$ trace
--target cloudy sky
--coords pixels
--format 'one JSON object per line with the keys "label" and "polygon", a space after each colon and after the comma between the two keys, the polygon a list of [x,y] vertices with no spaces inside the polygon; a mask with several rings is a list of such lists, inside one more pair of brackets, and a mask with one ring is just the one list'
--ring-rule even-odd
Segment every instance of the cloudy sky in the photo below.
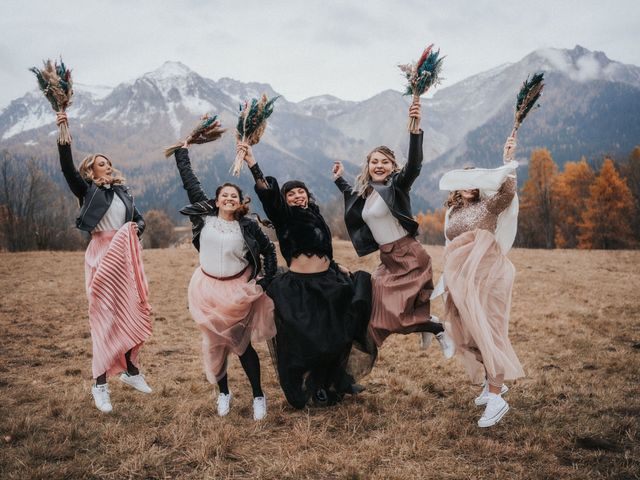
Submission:
{"label": "cloudy sky", "polygon": [[325,93],[349,100],[362,100],[388,88],[402,90],[403,80],[396,64],[415,60],[427,43],[435,43],[446,56],[444,86],[507,62],[514,62],[541,47],[573,48],[577,43],[591,50],[604,51],[612,60],[640,65],[640,0],[534,0],[463,0],[287,0],[283,1],[191,0],[1,0],[0,5],[0,63],[0,109],[35,86],[35,80],[28,67],[40,64],[42,59],[62,55],[65,62],[73,68],[76,83],[113,86],[135,78],[160,66],[166,60],[179,60],[200,74],[216,80],[222,77],[270,83],[275,90],[294,101]]}

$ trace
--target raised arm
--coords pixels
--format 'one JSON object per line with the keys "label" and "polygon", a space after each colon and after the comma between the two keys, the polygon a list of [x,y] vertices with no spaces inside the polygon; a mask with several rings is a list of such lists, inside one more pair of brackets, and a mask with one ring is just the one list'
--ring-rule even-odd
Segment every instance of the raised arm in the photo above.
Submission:
{"label": "raised arm", "polygon": [[254,157],[250,146],[243,142],[237,142],[237,153],[244,153],[244,160],[247,164],[254,178],[255,184],[255,190],[260,200],[266,215],[276,226],[284,223],[289,214],[289,208],[280,190],[277,180],[273,177],[265,177]]}
{"label": "raised arm", "polygon": [[[517,183],[515,173],[514,174],[507,176],[496,194],[487,200],[486,206],[489,211],[497,215],[507,208],[511,203],[516,193],[517,187]],[[516,141],[514,136],[508,137],[503,150],[503,163],[507,164],[515,159]]]}
{"label": "raised arm", "polygon": [[183,187],[187,192],[190,203],[194,204],[195,203],[208,200],[207,196],[204,192],[198,179],[194,173],[191,166],[188,149],[186,148],[187,144],[176,151],[175,154],[176,164],[183,183]]}
{"label": "raised arm", "polygon": [[352,187],[347,180],[344,179],[344,167],[341,161],[335,161],[332,171],[334,180],[334,182],[340,191],[346,194],[350,194],[352,191]]}
{"label": "raised arm", "polygon": [[409,148],[408,161],[399,173],[396,182],[399,187],[403,189],[409,190],[416,179],[419,175],[421,170],[423,158],[423,132],[419,127],[421,116],[421,107],[418,99],[411,106],[409,112],[409,117],[417,119],[418,130],[410,132],[410,143]]}
{"label": "raised arm", "polygon": [[[83,199],[88,189],[88,182],[84,180],[76,168],[74,164],[71,148],[71,145],[64,145],[58,144],[58,147],[61,169],[68,185],[73,194],[79,199]],[[67,123],[67,115],[63,112],[57,114],[56,124],[59,125],[63,123]]]}

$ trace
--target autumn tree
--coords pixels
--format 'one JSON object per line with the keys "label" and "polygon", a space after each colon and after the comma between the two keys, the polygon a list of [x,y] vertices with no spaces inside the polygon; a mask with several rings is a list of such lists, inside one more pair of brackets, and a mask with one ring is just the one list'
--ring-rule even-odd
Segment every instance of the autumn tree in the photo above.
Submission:
{"label": "autumn tree", "polygon": [[576,248],[578,244],[578,238],[583,215],[586,210],[586,202],[590,195],[590,188],[595,178],[595,173],[583,157],[580,162],[567,162],[562,173],[558,174],[554,183],[553,199],[556,211],[555,245],[560,248]]}
{"label": "autumn tree", "polygon": [[632,219],[631,225],[636,241],[640,241],[640,146],[636,146],[630,155],[626,164],[621,165],[620,170],[620,174],[625,180],[634,198],[635,214]]}
{"label": "autumn tree", "polygon": [[635,244],[630,222],[635,212],[634,198],[625,180],[620,177],[611,159],[606,159],[597,177],[589,189],[590,194],[587,200],[579,237],[579,244],[580,248],[601,249],[610,249],[627,248]]}
{"label": "autumn tree", "polygon": [[444,221],[446,212],[446,208],[443,207],[432,212],[430,211],[426,213],[418,213],[415,220],[418,222],[420,229],[419,240],[423,243],[434,245],[442,245],[445,243],[444,230]]}
{"label": "autumn tree", "polygon": [[144,218],[146,226],[144,232],[143,238],[145,247],[150,248],[168,248],[175,240],[175,225],[169,216],[163,210],[149,210],[144,214]]}
{"label": "autumn tree", "polygon": [[518,244],[525,247],[555,248],[555,229],[556,215],[553,197],[555,179],[557,172],[557,166],[551,156],[550,152],[546,149],[537,149],[532,151],[529,167],[528,178],[523,187],[520,202],[520,207],[518,227]]}

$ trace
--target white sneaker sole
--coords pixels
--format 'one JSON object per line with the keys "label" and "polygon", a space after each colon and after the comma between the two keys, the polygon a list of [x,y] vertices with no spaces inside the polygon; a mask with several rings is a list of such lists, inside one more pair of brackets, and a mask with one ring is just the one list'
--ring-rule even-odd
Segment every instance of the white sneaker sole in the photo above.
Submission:
{"label": "white sneaker sole", "polygon": [[149,387],[140,387],[128,381],[127,378],[126,374],[121,374],[119,378],[122,382],[140,392],[143,393],[147,394],[152,393],[152,389]]}
{"label": "white sneaker sole", "polygon": [[478,422],[478,427],[485,428],[490,427],[494,425],[500,421],[509,410],[509,406],[506,402],[505,405],[496,415],[489,419],[485,419],[481,418]]}
{"label": "white sneaker sole", "polygon": [[[488,400],[488,396],[486,395],[480,395],[474,399],[474,404],[477,406],[481,406],[486,405]],[[505,394],[509,391],[509,389],[504,383],[501,388],[500,396],[501,394],[501,396]]]}

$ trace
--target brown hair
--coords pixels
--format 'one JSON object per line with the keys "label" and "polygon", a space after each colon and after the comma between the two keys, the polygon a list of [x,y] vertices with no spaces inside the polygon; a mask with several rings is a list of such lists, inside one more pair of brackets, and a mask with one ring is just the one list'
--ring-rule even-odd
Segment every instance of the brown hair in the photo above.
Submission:
{"label": "brown hair", "polygon": [[[462,190],[456,190],[450,192],[448,198],[444,204],[446,207],[456,209],[464,206],[465,202],[461,194]],[[475,197],[469,202],[474,203],[480,200],[480,193],[479,189],[473,189],[475,192]],[[475,169],[475,166],[466,166],[463,170],[468,170]]]}
{"label": "brown hair", "polygon": [[124,185],[126,181],[121,172],[113,167],[111,161],[106,155],[99,153],[95,153],[84,158],[79,166],[78,170],[80,174],[84,179],[94,183],[99,186],[101,186],[108,183],[101,179],[95,179],[93,175],[93,166],[96,160],[100,157],[104,158],[112,168],[112,180],[109,184],[120,185]]}
{"label": "brown hair", "polygon": [[400,170],[400,168],[396,160],[394,152],[388,147],[383,145],[377,147],[370,151],[366,158],[367,158],[360,173],[356,178],[354,189],[359,196],[366,196],[369,192],[369,182],[372,180],[369,172],[369,162],[371,157],[375,152],[379,152],[392,162],[394,167],[392,174]]}
{"label": "brown hair", "polygon": [[[461,194],[462,190],[456,190],[450,192],[448,197],[444,205],[447,207],[452,207],[455,209],[464,206],[465,201]],[[474,189],[475,194],[474,198],[469,202],[476,203],[480,198],[480,194],[479,189]]]}

